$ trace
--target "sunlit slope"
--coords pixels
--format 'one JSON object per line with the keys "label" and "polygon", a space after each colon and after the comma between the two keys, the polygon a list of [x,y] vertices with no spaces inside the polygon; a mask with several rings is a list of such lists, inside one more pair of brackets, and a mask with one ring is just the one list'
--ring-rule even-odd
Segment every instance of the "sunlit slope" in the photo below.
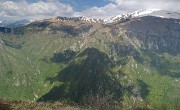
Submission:
{"label": "sunlit slope", "polygon": [[[165,104],[169,109],[173,109],[175,100],[179,99],[180,83],[180,41],[179,20],[169,19],[165,19],[147,16],[148,17],[137,18],[125,21],[126,22],[116,22],[109,24],[103,24],[100,22],[93,22],[61,18],[51,19],[36,22],[24,27],[13,29],[5,29],[1,29],[0,42],[0,83],[1,81],[0,90],[0,96],[15,99],[23,99],[43,101],[66,99],[66,98],[76,102],[81,102],[84,96],[86,96],[90,91],[94,94],[100,93],[104,94],[108,91],[115,94],[114,96],[118,101],[122,101],[126,104],[132,103],[135,99],[139,104],[146,103],[153,107],[158,107]],[[108,84],[103,84],[104,80]],[[55,99],[49,96],[57,97]],[[97,78],[97,82],[93,80]]]}

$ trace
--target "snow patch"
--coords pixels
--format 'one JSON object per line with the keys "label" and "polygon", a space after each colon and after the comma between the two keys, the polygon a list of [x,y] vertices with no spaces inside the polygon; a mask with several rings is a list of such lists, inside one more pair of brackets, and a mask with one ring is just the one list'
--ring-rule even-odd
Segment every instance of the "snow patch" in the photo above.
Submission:
{"label": "snow patch", "polygon": [[98,22],[99,20],[100,19],[95,19],[89,18],[85,16],[81,16],[83,17],[80,17],[80,21],[81,20],[89,22]]}
{"label": "snow patch", "polygon": [[158,16],[156,17],[165,18],[164,16],[163,16]]}
{"label": "snow patch", "polygon": [[125,20],[128,19],[142,16],[147,15],[153,12],[161,10],[159,9],[149,9],[145,10],[141,9],[141,10],[136,11],[132,13],[125,14],[121,14],[116,16],[109,19],[105,19],[104,21],[105,25],[106,23],[110,23],[121,20]]}
{"label": "snow patch", "polygon": [[151,13],[155,11],[159,11],[161,9],[152,9],[142,10],[143,9],[136,11],[130,14],[133,15],[135,17],[141,16],[142,15],[146,15]]}

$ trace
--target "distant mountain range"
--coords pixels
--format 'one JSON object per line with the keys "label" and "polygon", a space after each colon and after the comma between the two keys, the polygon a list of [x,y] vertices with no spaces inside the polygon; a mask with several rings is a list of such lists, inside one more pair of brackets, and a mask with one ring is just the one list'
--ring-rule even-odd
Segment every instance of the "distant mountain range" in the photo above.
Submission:
{"label": "distant mountain range", "polygon": [[26,25],[34,21],[35,20],[30,20],[24,19],[22,20],[6,20],[0,21],[0,27],[6,27],[10,28],[21,27]]}
{"label": "distant mountain range", "polygon": [[[81,17],[57,17],[57,19],[66,20],[72,20],[76,21],[81,20],[91,22],[100,22],[106,24],[106,23],[110,23],[118,21],[122,21],[133,18],[137,17],[148,16],[153,16],[158,17],[165,18],[180,19],[180,13],[167,11],[158,9],[149,9],[145,10],[141,9],[143,10],[139,10],[132,13],[122,14],[116,16],[109,19],[94,19],[83,16]],[[24,19],[22,20],[6,20],[0,21],[0,27],[6,27],[11,28],[24,26],[29,24],[35,21],[36,20],[30,20]]]}

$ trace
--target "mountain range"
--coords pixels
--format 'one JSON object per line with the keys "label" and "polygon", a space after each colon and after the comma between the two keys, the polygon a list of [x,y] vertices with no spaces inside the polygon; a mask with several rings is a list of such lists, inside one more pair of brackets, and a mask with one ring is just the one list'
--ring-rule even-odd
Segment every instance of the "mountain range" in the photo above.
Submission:
{"label": "mountain range", "polygon": [[96,108],[97,106],[104,109],[100,104],[108,105],[104,108],[113,109],[115,108],[108,108],[117,105],[122,109],[134,109],[138,110],[143,109],[151,110],[155,109],[164,110],[179,110],[180,106],[180,48],[180,13],[154,9],[149,10],[142,10],[132,13],[119,15],[106,20],[97,19],[93,19],[85,17],[58,17],[47,19],[34,21],[22,26],[1,26],[0,31],[0,97],[9,99],[28,100],[39,102],[69,101],[77,103],[81,105],[89,105]]}
{"label": "mountain range", "polygon": [[5,27],[10,28],[21,27],[26,25],[34,21],[35,20],[30,20],[24,19],[22,20],[4,20],[0,21],[0,27]]}

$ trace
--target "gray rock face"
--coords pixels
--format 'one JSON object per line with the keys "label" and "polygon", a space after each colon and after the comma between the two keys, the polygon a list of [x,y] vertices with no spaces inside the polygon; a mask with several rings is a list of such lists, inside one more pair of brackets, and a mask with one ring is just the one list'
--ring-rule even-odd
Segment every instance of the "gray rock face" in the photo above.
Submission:
{"label": "gray rock face", "polygon": [[159,52],[167,52],[171,54],[175,54],[180,53],[180,50],[177,48],[180,47],[180,24],[177,22],[180,22],[180,20],[172,19],[165,19],[154,17],[148,16],[146,17],[138,18],[124,26],[124,29],[130,30],[127,32],[127,36],[131,38],[135,37],[142,42],[141,47],[144,49],[153,50]]}

